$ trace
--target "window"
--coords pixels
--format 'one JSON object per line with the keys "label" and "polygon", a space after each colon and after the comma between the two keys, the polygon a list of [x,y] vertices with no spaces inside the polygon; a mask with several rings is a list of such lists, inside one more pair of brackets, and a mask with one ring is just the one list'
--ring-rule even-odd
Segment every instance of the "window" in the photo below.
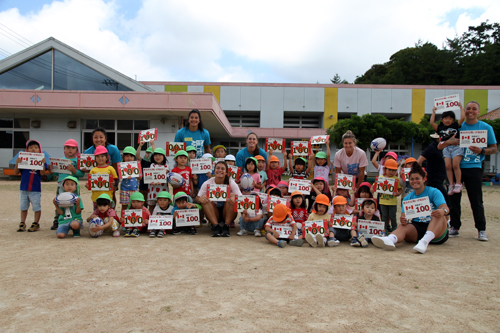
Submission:
{"label": "window", "polygon": [[226,111],[225,113],[232,127],[260,127],[260,112],[255,112],[249,111],[251,112],[233,111]]}
{"label": "window", "polygon": [[51,90],[52,52],[49,51],[1,74],[0,75],[0,89],[16,89]]}
{"label": "window", "polygon": [[307,114],[295,112],[284,112],[284,119],[283,128],[321,128],[321,120],[322,114],[314,113],[307,113]]}
{"label": "window", "polygon": [[[241,141],[237,142],[233,141],[229,142],[230,141],[221,141],[221,142],[217,144],[213,144],[213,146],[220,145],[218,144],[225,146],[227,150],[227,154],[231,154],[235,156],[242,149],[246,147],[246,141]],[[261,148],[264,146],[259,143],[259,147]]]}
{"label": "window", "polygon": [[149,120],[129,120],[87,119],[82,121],[83,127],[82,136],[83,140],[83,151],[93,145],[92,132],[96,127],[102,127],[106,130],[108,137],[108,143],[115,145],[121,150],[127,146],[131,146],[136,147],[138,140],[138,134],[140,130],[151,128]]}
{"label": "window", "polygon": [[29,138],[30,118],[0,118],[0,148],[15,149],[24,149],[26,146],[26,142]]}

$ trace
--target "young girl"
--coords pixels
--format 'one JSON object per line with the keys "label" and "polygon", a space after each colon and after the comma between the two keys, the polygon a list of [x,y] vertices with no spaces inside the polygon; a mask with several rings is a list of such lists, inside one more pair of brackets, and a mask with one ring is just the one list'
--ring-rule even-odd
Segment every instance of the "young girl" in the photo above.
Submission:
{"label": "young girl", "polygon": [[[339,196],[341,196],[345,198],[347,202],[346,209],[346,210],[348,214],[352,214],[354,210],[355,202],[354,193],[350,194],[348,189],[344,189],[338,188],[334,185],[332,188],[333,194],[334,192],[334,197]],[[328,213],[332,214],[333,212],[334,207],[333,206],[329,209]]]}
{"label": "young girl", "polygon": [[[352,213],[352,215],[356,215],[361,216],[362,214],[362,210],[360,209],[356,209],[357,204],[361,207],[362,200],[369,198],[373,198],[373,196],[370,190],[372,186],[373,185],[368,182],[363,182],[362,184],[361,182],[359,189],[356,191],[355,196],[355,208]],[[375,214],[378,217],[380,217],[380,213],[378,209],[376,209]]]}
{"label": "young girl", "polygon": [[[251,175],[253,179],[254,184],[254,188],[258,189],[259,191],[263,188],[262,187],[260,176],[258,172],[257,166],[258,162],[256,158],[252,157],[248,157],[245,162],[244,170],[243,171]],[[253,189],[250,192],[246,193],[241,192],[244,194],[249,194]]]}
{"label": "young girl", "polygon": [[308,208],[308,212],[311,213],[313,209],[313,206],[317,196],[321,194],[323,194],[327,196],[330,202],[332,198],[330,190],[328,186],[327,185],[327,181],[321,177],[317,177],[313,179],[311,187],[311,193],[309,199]]}
{"label": "young girl", "polygon": [[381,159],[380,163],[381,164],[377,163],[378,157],[381,152],[382,151],[375,151],[375,153],[371,161],[373,166],[378,170],[379,174],[381,177],[384,173],[384,168],[385,162],[389,160],[390,159],[397,161],[398,157],[396,153],[391,151],[386,153],[384,157]]}
{"label": "young girl", "polygon": [[229,154],[224,157],[226,158],[224,158],[227,165],[235,166],[236,165],[235,163],[236,159],[234,155]]}
{"label": "young girl", "polygon": [[263,226],[264,222],[263,217],[263,211],[261,208],[261,200],[256,192],[252,192],[251,194],[256,196],[259,203],[259,209],[255,211],[251,210],[250,211],[244,210],[241,214],[239,222],[241,230],[237,234],[238,236],[247,235],[253,231],[255,237],[261,237],[261,230]]}
{"label": "young girl", "polygon": [[291,195],[291,201],[290,203],[292,215],[297,224],[299,238],[302,236],[302,230],[303,222],[307,220],[309,216],[309,214],[306,207],[306,203],[304,197],[302,193],[298,191],[294,191]]}
{"label": "young girl", "polygon": [[282,180],[277,185],[277,187],[281,190],[282,194],[282,197],[284,197],[288,195],[288,188],[289,186],[287,182]]}
{"label": "young girl", "polygon": [[268,181],[268,185],[272,185],[270,184],[277,185],[281,180],[281,176],[283,173],[287,168],[287,154],[286,152],[282,153],[284,154],[284,164],[281,168],[279,159],[275,156],[273,156],[273,151],[274,150],[270,149],[268,154],[267,165],[266,169]]}
{"label": "young girl", "polygon": [[[288,241],[291,246],[297,246],[299,247],[303,245],[303,240],[297,237],[297,227],[295,222],[292,216],[289,208],[281,204],[277,204],[273,211],[273,214],[265,224],[265,230],[266,232],[265,237],[269,242],[282,248],[284,248],[287,244]],[[281,238],[279,233],[273,229],[273,226],[279,226],[286,223],[292,226],[292,232],[288,238]]]}
{"label": "young girl", "polygon": [[[173,206],[171,204],[172,198],[169,192],[164,191],[157,194],[157,202],[152,214],[150,215],[172,215]],[[165,234],[161,228],[160,230],[151,230],[149,237],[154,237],[156,236],[162,238]],[[174,222],[172,232],[173,235],[177,235],[181,233],[176,227]]]}
{"label": "young girl", "polygon": [[[309,175],[310,171],[310,167],[306,167],[307,161],[305,158],[301,157],[297,157],[294,162],[293,167],[293,169],[291,173],[291,178],[302,179],[306,179]],[[292,154],[290,154],[289,157],[289,164],[291,167],[292,163]]]}
{"label": "young girl", "polygon": [[[379,217],[375,215],[376,211],[378,213],[376,200],[372,198],[365,198],[361,205],[360,214],[359,220],[380,221]],[[368,243],[364,236],[362,232],[358,230],[358,241],[361,243],[362,247],[367,247]]]}
{"label": "young girl", "polygon": [[[130,198],[131,194],[137,191],[139,187],[139,181],[142,177],[137,178],[133,178],[130,176],[127,178],[123,178],[121,182],[120,202],[122,205],[122,210],[127,209],[125,208],[130,202]],[[136,151],[132,146],[126,146],[123,151],[123,161],[125,162],[136,161]]]}
{"label": "young girl", "polygon": [[226,147],[222,145],[218,145],[213,148],[214,157],[217,158],[225,158],[227,154]]}
{"label": "young girl", "polygon": [[[109,155],[107,149],[102,146],[98,146],[95,150],[94,155],[95,153],[95,158],[97,166],[91,169],[90,174],[103,174],[108,175],[108,174],[112,176],[114,182],[118,181],[118,177],[114,168],[109,165],[110,161]],[[113,186],[110,186],[108,191],[92,191],[91,198],[94,203],[94,209],[97,209],[96,202],[97,198],[102,194],[107,194],[112,197],[113,190]],[[86,187],[91,190],[88,186],[87,182]]]}
{"label": "young girl", "polygon": [[[330,201],[327,196],[323,194],[319,194],[316,198],[314,204],[314,209],[315,213],[311,213],[308,217],[307,221],[320,220],[325,220],[330,221],[331,215],[327,213],[329,206]],[[316,237],[308,233],[305,236],[306,241],[313,247],[325,247],[325,238],[317,233]],[[334,246],[338,245],[338,241],[336,244],[334,239],[328,242],[328,246]]]}
{"label": "young girl", "polygon": [[260,176],[261,184],[261,192],[264,192],[267,185],[267,179],[268,181],[267,175],[265,170],[266,162],[263,156],[259,155],[258,155],[254,157],[257,161],[259,163],[257,164],[258,172]]}
{"label": "young girl", "polygon": [[322,177],[326,181],[327,187],[329,183],[328,181],[330,172],[329,162],[330,160],[330,145],[328,139],[326,143],[327,152],[320,151],[314,155],[312,154],[310,155],[309,168],[313,168],[314,174],[314,178],[318,177]]}
{"label": "young girl", "polygon": [[172,172],[180,174],[184,178],[185,182],[183,186],[172,185],[174,197],[178,192],[184,192],[192,197],[193,197],[194,193],[193,188],[193,177],[191,168],[188,166],[188,153],[183,150],[179,150],[175,155],[174,159],[177,165],[172,169]]}
{"label": "young girl", "polygon": [[[190,162],[192,159],[196,159],[196,157],[197,151],[195,147],[191,146],[187,146],[186,149],[187,154],[188,152],[188,165],[190,168]],[[196,197],[198,193],[199,188],[198,186],[199,182],[198,179],[198,175],[194,174],[192,174],[192,178],[193,188],[192,194]]]}
{"label": "young girl", "polygon": [[[153,150],[151,146],[146,149],[145,157],[141,160],[140,159],[141,168],[143,169],[149,167],[150,164],[149,164]],[[139,192],[143,194],[143,196],[147,196],[148,188],[148,184],[145,184],[143,178],[141,178],[139,182]],[[144,206],[148,208],[147,202],[145,202]]]}
{"label": "young girl", "polygon": [[[329,237],[328,246],[334,246],[338,245],[340,241],[347,241],[351,239],[350,245],[356,247],[362,246],[357,237],[356,226],[354,222],[351,230],[340,228],[329,227]],[[347,204],[347,200],[342,196],[336,196],[333,200],[333,208],[334,206],[333,214],[348,215],[346,208]]]}
{"label": "young girl", "polygon": [[[125,211],[122,210],[120,221],[123,229],[126,230],[125,237],[140,237],[140,231],[144,228],[142,227],[147,227],[149,221],[150,213],[144,205],[145,200],[143,195],[139,192],[134,192],[130,197],[130,202],[126,209],[140,209],[142,212],[142,220],[143,218],[142,226],[133,228],[131,227],[124,227],[125,221],[124,215]],[[151,207],[154,207],[154,204],[152,202]]]}
{"label": "young girl", "polygon": [[[410,193],[414,191],[410,184],[409,179],[409,177],[407,177],[406,181],[403,180],[403,176],[404,170],[400,170],[400,178],[399,180],[402,185],[403,189],[402,200]],[[415,162],[416,164],[417,162],[416,158],[410,157],[405,160],[403,165],[401,169],[407,168],[411,168]]]}

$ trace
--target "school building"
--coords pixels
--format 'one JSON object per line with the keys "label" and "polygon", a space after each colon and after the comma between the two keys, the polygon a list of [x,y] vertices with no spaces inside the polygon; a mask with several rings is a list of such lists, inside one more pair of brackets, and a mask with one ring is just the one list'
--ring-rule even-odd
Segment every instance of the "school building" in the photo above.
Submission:
{"label": "school building", "polygon": [[[174,141],[174,137],[190,110],[195,108],[200,110],[205,128],[209,130],[213,145],[224,144],[233,155],[245,145],[245,137],[251,130],[259,135],[262,147],[266,137],[285,138],[289,141],[307,139],[314,135],[321,135],[338,120],[367,113],[380,114],[390,118],[403,118],[408,121],[419,122],[425,114],[431,114],[434,98],[458,93],[462,102],[476,100],[481,104],[481,115],[500,107],[500,86],[427,86],[245,83],[195,82],[140,82],[130,78],[53,38],[49,38],[0,61],[0,168],[8,168],[10,159],[23,148],[27,139],[39,140],[44,150],[54,157],[63,157],[62,143],[70,137],[78,141],[82,150],[92,145],[91,131],[100,125],[109,132],[108,141],[121,149],[129,145],[137,146],[138,131],[158,127],[158,142]],[[391,144],[389,148],[400,154],[411,155],[412,147],[407,144]],[[500,162],[497,154],[486,158],[486,170],[495,171]],[[418,158],[422,147],[417,143],[413,148],[413,155]],[[331,143],[332,159],[337,148],[335,143]],[[367,171],[374,171],[371,163]]]}

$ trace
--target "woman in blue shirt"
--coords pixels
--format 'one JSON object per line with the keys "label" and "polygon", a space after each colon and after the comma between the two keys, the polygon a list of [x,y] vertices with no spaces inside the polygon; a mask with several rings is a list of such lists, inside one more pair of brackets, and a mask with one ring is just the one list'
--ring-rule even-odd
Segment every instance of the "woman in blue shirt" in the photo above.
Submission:
{"label": "woman in blue shirt", "polygon": [[211,153],[210,144],[211,144],[210,135],[208,131],[203,128],[200,111],[196,109],[190,111],[188,117],[188,121],[185,127],[178,130],[175,136],[175,142],[185,142],[187,146],[192,146],[196,148],[197,152],[196,156],[198,159],[202,157],[204,153]]}
{"label": "woman in blue shirt", "polygon": [[242,149],[237,153],[236,158],[236,166],[243,168],[246,160],[249,157],[254,157],[260,155],[265,159],[265,162],[267,162],[267,155],[266,151],[258,146],[258,137],[256,133],[251,132],[247,135],[246,142],[246,147]]}

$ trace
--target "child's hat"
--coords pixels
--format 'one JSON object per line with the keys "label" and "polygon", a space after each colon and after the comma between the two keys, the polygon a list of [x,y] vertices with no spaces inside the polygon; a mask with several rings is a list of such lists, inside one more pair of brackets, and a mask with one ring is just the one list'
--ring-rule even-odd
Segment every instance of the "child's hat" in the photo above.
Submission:
{"label": "child's hat", "polygon": [[231,154],[227,154],[229,155],[226,155],[225,160],[226,161],[236,161],[235,156]]}
{"label": "child's hat", "polygon": [[277,185],[277,187],[287,187],[288,189],[289,185],[286,181],[280,181]]}
{"label": "child's hat", "polygon": [[174,158],[177,158],[179,156],[183,156],[188,157],[188,153],[187,152],[183,150],[180,150],[176,153]]}
{"label": "child's hat", "polygon": [[285,220],[287,216],[291,214],[291,209],[282,204],[279,204],[275,206],[273,212],[273,220],[276,222],[281,222]]}
{"label": "child's hat", "polygon": [[414,158],[412,157],[409,157],[409,158],[405,160],[405,166],[407,163],[416,162],[418,161]]}
{"label": "child's hat", "polygon": [[396,170],[398,169],[398,165],[396,161],[394,160],[387,160],[384,165],[385,168],[387,169]]}
{"label": "child's hat", "polygon": [[265,158],[263,156],[259,155],[255,156],[256,160],[259,161],[265,161]]}
{"label": "child's hat", "polygon": [[202,155],[202,158],[205,159],[210,159],[213,161],[211,162],[215,161],[215,159],[212,154],[208,153],[206,153]]}
{"label": "child's hat", "polygon": [[375,209],[377,209],[377,203],[375,199],[371,198],[365,198],[363,201],[362,205],[361,205],[362,207],[364,203],[368,201],[373,202],[375,205]]}
{"label": "child's hat", "polygon": [[317,196],[315,200],[315,204],[322,204],[328,207],[329,205],[329,200],[327,196],[323,194],[321,194]]}
{"label": "child's hat", "polygon": [[136,155],[136,151],[133,147],[129,146],[128,146],[123,149],[123,154],[130,154],[135,156]]}
{"label": "child's hat", "polygon": [[327,158],[327,154],[325,152],[321,151],[317,153],[316,153],[315,157],[318,158],[322,159],[326,159]]}
{"label": "child's hat", "polygon": [[195,147],[190,145],[191,146],[187,146],[185,150],[187,152],[191,151],[195,151],[196,153],[197,149]]}
{"label": "child's hat", "polygon": [[146,150],[146,153],[152,153],[153,151],[152,147],[148,147]]}
{"label": "child's hat", "polygon": [[303,194],[299,191],[295,191],[291,194],[292,200],[294,196],[302,196],[303,198]]}
{"label": "child's hat", "polygon": [[279,162],[279,161],[278,157],[277,157],[273,155],[274,156],[271,156],[270,162]]}
{"label": "child's hat", "polygon": [[389,156],[393,158],[395,159],[393,160],[397,160],[397,154],[395,152],[389,151],[391,152],[387,152],[385,155],[385,157]]}
{"label": "child's hat", "polygon": [[130,195],[130,201],[142,201],[144,202],[145,200],[144,195],[142,193],[138,192],[135,192]]}
{"label": "child's hat", "polygon": [[347,201],[345,197],[343,196],[335,196],[332,201],[333,205],[346,205],[347,203]]}
{"label": "child's hat", "polygon": [[153,154],[160,154],[166,157],[166,153],[164,149],[160,148],[157,148],[155,149]]}
{"label": "child's hat", "polygon": [[66,180],[71,180],[75,182],[78,187],[79,183],[79,182],[77,178],[72,176],[66,176],[68,177],[64,178],[63,183],[62,181],[63,186]]}
{"label": "child's hat", "polygon": [[76,147],[78,150],[79,146],[75,139],[71,139],[67,140],[64,144],[64,146],[75,147]]}
{"label": "child's hat", "polygon": [[254,157],[248,157],[245,162],[245,166],[246,164],[247,163],[249,159],[254,161],[256,165],[258,164],[258,160]]}
{"label": "child's hat", "polygon": [[324,182],[325,184],[327,183],[325,179],[323,177],[317,176],[319,177],[315,177],[313,180],[313,184],[314,182],[319,180]]}
{"label": "child's hat", "polygon": [[108,154],[108,153],[107,149],[103,146],[100,146],[96,147],[94,154],[95,155]]}
{"label": "child's hat", "polygon": [[226,151],[226,147],[222,145],[218,145],[214,147],[213,150],[214,154],[217,150],[217,149],[222,148]]}
{"label": "child's hat", "polygon": [[163,192],[158,193],[157,198],[166,198],[170,200],[172,200],[171,195],[170,193],[166,191],[161,191]]}
{"label": "child's hat", "polygon": [[96,200],[103,199],[107,200],[111,202],[112,201],[109,195],[104,193],[100,195]]}
{"label": "child's hat", "polygon": [[192,203],[192,198],[186,194],[187,193],[181,191],[176,194],[175,193],[174,200],[176,201],[182,198],[186,198],[188,202]]}
{"label": "child's hat", "polygon": [[302,164],[303,161],[304,165],[307,165],[307,161],[306,159],[302,157],[299,157],[295,159],[294,164],[297,164],[298,161],[300,165],[301,164]]}

